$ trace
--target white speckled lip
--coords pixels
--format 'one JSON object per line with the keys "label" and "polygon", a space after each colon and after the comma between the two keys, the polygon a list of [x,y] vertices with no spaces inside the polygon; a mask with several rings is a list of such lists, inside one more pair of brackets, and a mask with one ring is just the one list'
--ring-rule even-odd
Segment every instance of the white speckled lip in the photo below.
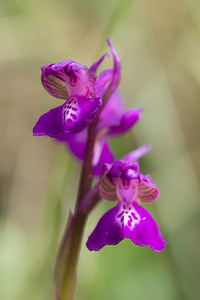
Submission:
{"label": "white speckled lip", "polygon": [[78,102],[76,98],[74,97],[73,97],[68,101],[67,102],[63,109],[64,118],[65,122],[69,122],[70,123],[77,119],[79,115],[79,111],[80,111],[78,106]]}
{"label": "white speckled lip", "polygon": [[116,220],[122,229],[127,226],[129,229],[133,229],[135,226],[135,225],[139,223],[141,219],[140,216],[133,207],[132,205],[128,205],[122,204],[118,214],[117,213]]}

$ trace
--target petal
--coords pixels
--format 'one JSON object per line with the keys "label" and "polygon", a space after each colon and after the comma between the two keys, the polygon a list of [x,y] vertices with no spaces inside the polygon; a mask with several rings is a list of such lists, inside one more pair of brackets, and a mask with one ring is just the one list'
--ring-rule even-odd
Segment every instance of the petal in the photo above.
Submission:
{"label": "petal", "polygon": [[141,157],[147,153],[147,152],[151,150],[151,146],[150,144],[146,144],[131,152],[122,158],[121,161],[126,162],[132,162],[136,161]]}
{"label": "petal", "polygon": [[[124,210],[124,214],[121,217],[120,222],[122,227],[123,233],[123,238],[128,238],[135,244],[141,246],[148,246],[156,252],[160,252],[164,250],[164,247],[167,243],[163,238],[161,233],[156,223],[152,217],[148,212],[148,211],[143,208],[135,203],[127,212],[127,209],[122,210],[122,205],[121,208],[121,215]],[[124,220],[123,218],[124,215]]]}
{"label": "petal", "polygon": [[42,74],[41,75],[41,81],[43,86],[47,92],[51,95],[56,98],[68,100],[69,94],[66,85],[66,75],[64,76],[63,72],[59,71],[53,73],[53,71],[51,74],[51,66],[55,65],[56,64],[52,64],[45,66],[41,67]]}
{"label": "petal", "polygon": [[150,175],[146,175],[140,174],[140,184],[138,190],[138,199],[139,201],[144,203],[147,202],[151,202],[157,199],[159,195],[159,191],[155,184],[151,178]]}
{"label": "petal", "polygon": [[106,245],[116,245],[125,238],[129,238],[134,244],[141,246],[149,246],[153,250],[157,252],[163,251],[166,244],[156,223],[149,213],[143,208],[136,204],[128,207],[124,204],[120,204],[105,213],[98,223],[91,235],[90,235],[86,244],[89,250],[91,251],[93,250],[98,251]]}
{"label": "petal", "polygon": [[105,53],[97,62],[93,63],[91,67],[90,66],[90,71],[94,72],[95,74],[100,65],[103,61],[106,56],[109,57],[110,55],[110,53]]}
{"label": "petal", "polygon": [[117,136],[123,134],[127,131],[132,127],[134,126],[136,122],[140,119],[141,113],[140,115],[140,110],[136,109],[131,109],[118,118],[118,123],[116,119],[115,120],[116,124],[113,124],[108,133],[111,136]]}
{"label": "petal", "polygon": [[98,113],[100,109],[102,102],[100,98],[87,99],[84,97],[75,96],[71,96],[65,103],[64,105],[58,107],[51,110],[47,113],[41,116],[39,120],[33,129],[33,134],[39,136],[44,135],[48,135],[52,137],[58,136],[64,133],[76,133],[82,130],[92,122]]}
{"label": "petal", "polygon": [[116,90],[120,80],[121,72],[121,67],[120,60],[115,50],[112,45],[111,41],[108,39],[107,41],[110,48],[111,52],[113,56],[114,65],[113,66],[113,75],[112,79],[108,88],[109,90],[114,91]]}
{"label": "petal", "polygon": [[101,149],[101,153],[99,157],[98,162],[95,167],[94,170],[93,174],[99,176],[101,173],[103,166],[105,163],[110,164],[114,161],[114,156],[111,150],[110,149],[107,141],[104,141],[104,142]]}
{"label": "petal", "polygon": [[111,136],[115,136],[123,134],[127,131],[139,120],[141,116],[142,108],[134,109],[132,109],[128,110],[130,111],[124,112],[124,101],[122,96],[120,92],[119,91],[115,91],[111,96],[107,102],[100,115],[100,121],[98,126],[98,130],[99,130],[103,128],[108,127],[108,134]]}
{"label": "petal", "polygon": [[96,75],[92,72],[85,66],[69,60],[65,60],[57,64],[50,64],[42,67],[41,81],[46,91],[54,97],[61,99],[67,99],[68,96],[75,95],[84,96],[89,98],[93,98],[95,90],[95,85]]}
{"label": "petal", "polygon": [[99,183],[99,195],[100,195],[102,199],[109,201],[116,201],[118,200],[117,191],[116,187],[110,179],[109,176],[106,176],[109,171],[112,167],[112,164],[104,164],[101,176]]}
{"label": "petal", "polygon": [[102,97],[105,92],[105,89],[104,89],[106,85],[112,78],[113,74],[113,70],[105,70],[101,72],[98,79],[96,80],[95,87],[95,94]]}
{"label": "petal", "polygon": [[115,245],[119,243],[123,238],[121,229],[117,221],[116,220],[116,214],[117,216],[119,210],[118,206],[116,206],[103,215],[103,216],[98,223],[91,235],[90,235],[86,244],[87,248],[91,251],[93,250],[98,251],[103,247],[106,245]]}
{"label": "petal", "polygon": [[[120,115],[121,117],[124,111],[124,100],[120,92],[119,91],[115,91],[106,103],[100,115],[100,120],[102,121],[107,119],[107,123],[109,119],[111,119],[115,116],[119,117]],[[111,125],[114,124],[115,126],[115,122],[114,120],[111,124]],[[118,120],[117,118],[117,122],[119,122]],[[112,118],[111,117],[112,115]]]}
{"label": "petal", "polygon": [[86,99],[85,97],[75,96],[71,96],[63,106],[64,122],[64,132],[69,133],[75,133],[79,132],[91,123],[97,115],[101,107],[102,102],[101,98]]}
{"label": "petal", "polygon": [[63,116],[63,106],[59,106],[59,107],[52,109],[48,112],[41,116],[36,124],[33,129],[33,135],[36,136],[48,135],[52,137],[58,136],[58,135],[62,134],[63,130],[64,121]]}

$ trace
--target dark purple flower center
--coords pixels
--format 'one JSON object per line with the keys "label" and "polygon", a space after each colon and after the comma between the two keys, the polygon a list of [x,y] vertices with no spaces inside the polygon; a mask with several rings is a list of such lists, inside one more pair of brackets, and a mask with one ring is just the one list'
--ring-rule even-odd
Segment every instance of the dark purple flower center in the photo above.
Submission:
{"label": "dark purple flower center", "polygon": [[130,180],[134,179],[139,178],[139,170],[137,164],[133,163],[127,163],[119,161],[116,161],[113,165],[111,169],[108,174],[109,178],[116,177],[120,177],[125,180]]}

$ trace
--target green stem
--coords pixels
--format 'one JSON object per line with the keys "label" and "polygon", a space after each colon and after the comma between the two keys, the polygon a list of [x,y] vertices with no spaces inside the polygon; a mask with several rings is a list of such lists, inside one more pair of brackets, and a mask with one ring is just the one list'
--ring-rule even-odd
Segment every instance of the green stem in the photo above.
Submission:
{"label": "green stem", "polygon": [[67,234],[67,238],[64,243],[60,254],[61,254],[58,266],[58,280],[59,280],[58,284],[57,299],[61,300],[72,300],[74,297],[76,282],[76,269],[78,261],[83,232],[85,223],[87,218],[86,214],[83,214],[79,212],[74,216],[72,216],[68,224]]}

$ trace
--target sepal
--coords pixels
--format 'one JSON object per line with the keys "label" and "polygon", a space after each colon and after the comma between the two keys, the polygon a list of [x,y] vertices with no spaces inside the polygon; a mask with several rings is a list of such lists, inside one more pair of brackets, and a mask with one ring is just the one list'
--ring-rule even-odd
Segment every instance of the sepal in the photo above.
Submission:
{"label": "sepal", "polygon": [[91,99],[94,97],[95,89],[95,85],[96,75],[92,72],[85,66],[75,62],[69,60],[65,60],[55,64],[51,64],[41,67],[42,74],[41,75],[41,81],[46,91],[51,95],[56,98],[67,100],[68,96],[75,95],[83,96]]}

